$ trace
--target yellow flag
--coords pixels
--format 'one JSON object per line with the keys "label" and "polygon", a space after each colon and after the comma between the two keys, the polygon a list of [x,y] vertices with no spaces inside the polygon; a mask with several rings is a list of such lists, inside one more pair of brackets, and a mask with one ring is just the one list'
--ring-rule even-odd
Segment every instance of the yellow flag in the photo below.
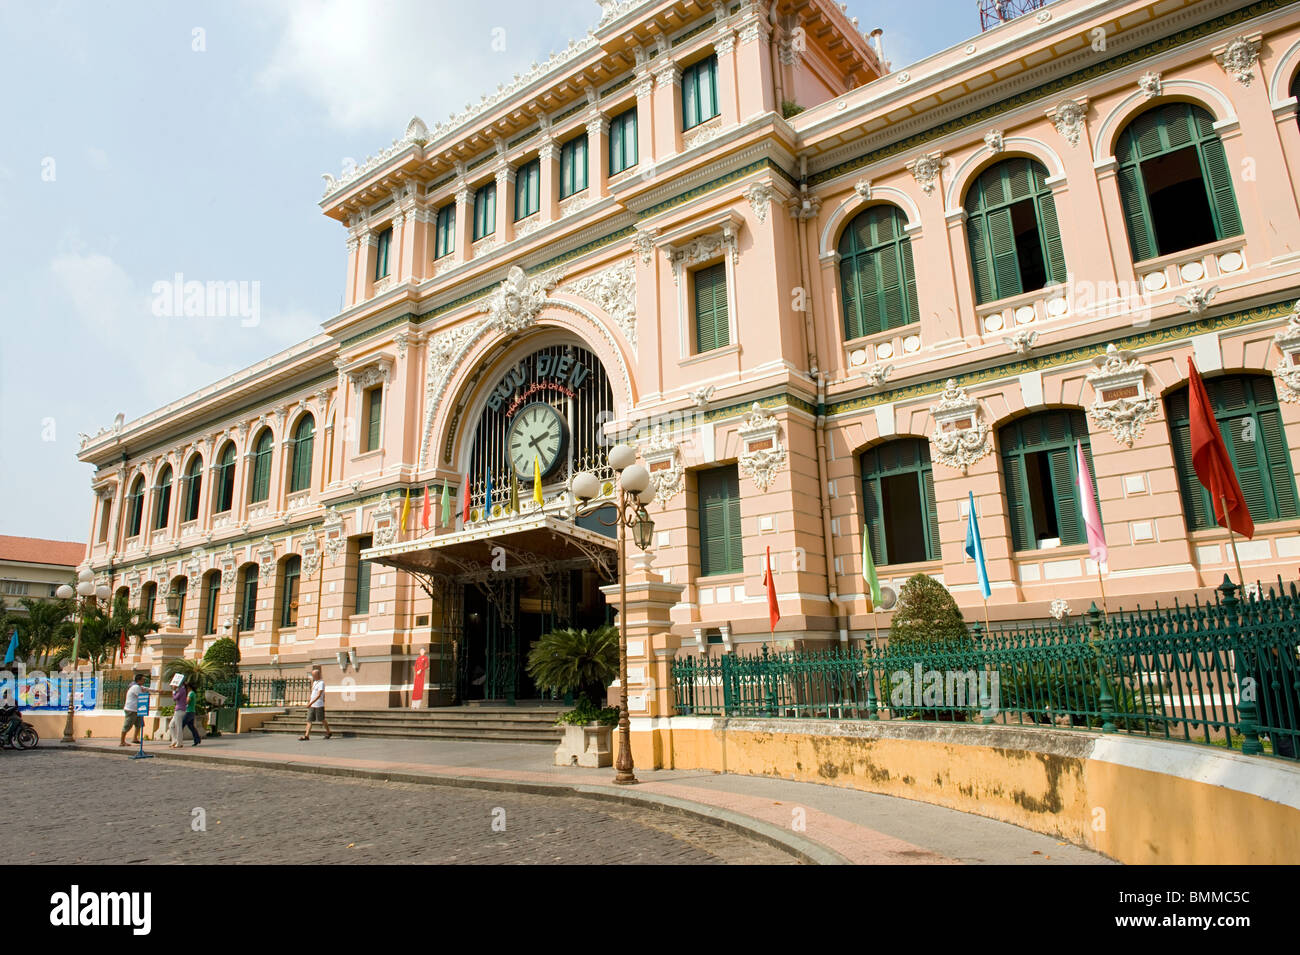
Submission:
{"label": "yellow flag", "polygon": [[401,531],[406,532],[410,510],[410,491],[408,487],[406,491],[405,501],[401,513]]}
{"label": "yellow flag", "polygon": [[543,504],[543,499],[539,458],[535,454],[534,461],[533,501],[539,506]]}

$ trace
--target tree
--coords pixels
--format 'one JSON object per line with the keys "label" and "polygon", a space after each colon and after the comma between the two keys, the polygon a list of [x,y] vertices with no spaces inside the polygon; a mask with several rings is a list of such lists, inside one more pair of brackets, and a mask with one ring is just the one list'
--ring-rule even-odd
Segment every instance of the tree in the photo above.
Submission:
{"label": "tree", "polygon": [[18,602],[27,612],[25,616],[10,613],[6,618],[8,628],[16,627],[19,634],[18,658],[36,661],[36,666],[45,670],[52,655],[70,647],[75,631],[71,618],[73,611],[73,601],[62,600],[46,601],[23,597]]}
{"label": "tree", "polygon": [[555,630],[542,635],[531,647],[526,667],[530,677],[539,688],[560,694],[574,692],[586,697],[593,702],[601,700],[607,687],[617,675],[619,659],[618,631],[614,626],[606,625],[593,630],[571,628]]}
{"label": "tree", "polygon": [[143,644],[146,636],[160,629],[158,623],[146,617],[142,609],[129,606],[127,594],[119,594],[112,602],[111,609],[107,612],[97,604],[87,608],[82,630],[81,645],[81,656],[90,660],[93,668],[107,665],[119,648],[121,635],[124,630],[129,644],[134,642],[137,647]]}
{"label": "tree", "polygon": [[231,667],[223,662],[205,658],[201,660],[182,658],[170,660],[164,668],[163,677],[169,681],[177,673],[181,674],[190,686],[200,692],[212,688],[219,682],[229,678]]}
{"label": "tree", "polygon": [[934,578],[918,573],[907,580],[901,589],[890,632],[889,643],[891,650],[913,650],[932,649],[967,650],[973,648],[973,641],[960,610],[949,591]]}
{"label": "tree", "polygon": [[240,655],[238,647],[234,639],[227,637],[222,637],[213,642],[204,655],[204,661],[224,668],[227,677],[237,671]]}

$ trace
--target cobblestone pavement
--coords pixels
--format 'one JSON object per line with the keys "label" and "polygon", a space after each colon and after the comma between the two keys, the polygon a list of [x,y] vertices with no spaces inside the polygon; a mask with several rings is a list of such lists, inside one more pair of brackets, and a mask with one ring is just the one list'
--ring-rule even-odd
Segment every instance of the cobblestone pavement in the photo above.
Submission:
{"label": "cobblestone pavement", "polygon": [[[5,770],[6,824],[0,828],[0,857],[12,863],[206,863],[303,863],[674,864],[792,864],[797,860],[781,850],[723,827],[659,810],[598,802],[580,797],[524,794],[304,775],[274,770],[210,766],[159,759],[135,761],[43,747],[14,757]],[[207,831],[193,830],[202,809]]]}

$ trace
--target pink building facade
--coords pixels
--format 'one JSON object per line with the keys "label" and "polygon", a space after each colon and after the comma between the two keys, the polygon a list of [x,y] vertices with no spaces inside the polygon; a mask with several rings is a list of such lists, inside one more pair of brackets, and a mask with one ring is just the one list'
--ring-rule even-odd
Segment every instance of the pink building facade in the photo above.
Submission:
{"label": "pink building facade", "polygon": [[[88,565],[144,604],[183,586],[190,654],[237,630],[246,669],[325,664],[345,706],[409,704],[413,658],[427,646],[434,702],[532,696],[522,665],[529,642],[548,627],[602,623],[613,558],[608,529],[576,508],[571,479],[592,470],[613,488],[606,452],[620,440],[636,445],[651,474],[654,571],[683,589],[670,617],[685,646],[712,653],[769,640],[824,646],[871,636],[890,616],[872,612],[861,573],[865,525],[882,582],[894,588],[919,571],[943,580],[972,620],[986,612],[964,544],[972,494],[987,554],[993,620],[1083,612],[1098,595],[1098,571],[1083,542],[1075,468],[1076,444],[1089,456],[1110,550],[1102,574],[1111,608],[1203,593],[1234,569],[1225,531],[1214,526],[1187,460],[1186,380],[1191,357],[1205,377],[1257,523],[1254,540],[1238,542],[1247,580],[1293,579],[1300,560],[1295,446],[1300,444],[1300,319],[1293,310],[1300,264],[1299,14],[1291,3],[1060,1],[903,69],[886,64],[837,3],[605,3],[593,32],[467,111],[432,129],[416,118],[392,148],[327,182],[320,208],[346,230],[345,307],[312,339],[152,413],[89,438],[79,456],[96,467]],[[770,634],[763,576],[768,553],[783,618]]]}

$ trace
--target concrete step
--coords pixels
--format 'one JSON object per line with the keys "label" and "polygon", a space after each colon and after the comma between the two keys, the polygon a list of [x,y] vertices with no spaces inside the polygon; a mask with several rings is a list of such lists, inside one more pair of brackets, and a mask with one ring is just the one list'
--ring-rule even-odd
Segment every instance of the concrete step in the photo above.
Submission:
{"label": "concrete step", "polygon": [[[506,742],[523,743],[553,746],[559,741],[561,734],[557,731],[554,735],[532,734],[521,734],[505,730],[492,729],[467,731],[453,728],[448,729],[427,727],[418,729],[388,728],[367,728],[361,731],[340,728],[331,723],[332,732],[335,736],[352,737]],[[263,725],[258,731],[265,733],[301,735],[303,726],[279,726]],[[313,730],[313,739],[324,739],[323,730],[317,725]]]}
{"label": "concrete step", "polygon": [[[562,729],[554,721],[566,709],[559,706],[485,707],[437,708],[426,710],[391,709],[379,710],[327,710],[331,730],[337,735],[386,738],[480,740],[524,742],[552,745],[562,737]],[[288,712],[276,714],[259,728],[261,732],[301,734],[306,717],[306,707],[294,707]],[[314,735],[322,728],[316,727]]]}

